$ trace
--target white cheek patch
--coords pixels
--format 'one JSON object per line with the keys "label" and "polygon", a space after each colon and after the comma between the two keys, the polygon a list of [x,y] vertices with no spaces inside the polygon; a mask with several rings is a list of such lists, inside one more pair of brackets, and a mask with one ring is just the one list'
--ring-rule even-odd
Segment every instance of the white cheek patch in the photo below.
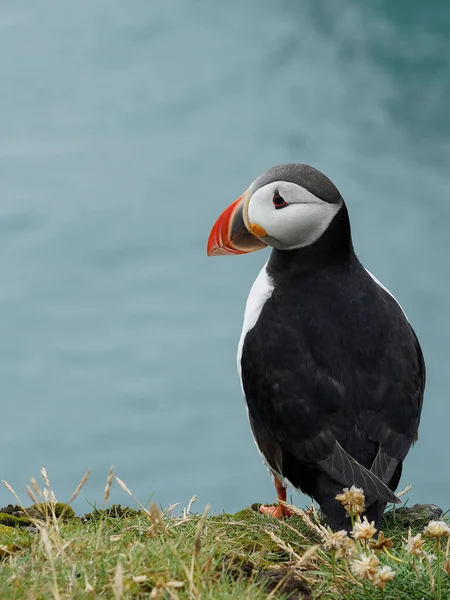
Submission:
{"label": "white cheek patch", "polygon": [[[323,201],[301,186],[287,182],[274,182],[257,190],[251,198],[248,208],[249,221],[262,227],[267,231],[268,237],[263,239],[272,246],[279,249],[295,249],[310,245],[319,239],[326,230],[341,207],[342,203],[334,204]],[[273,202],[273,196],[276,190],[288,204],[287,208],[275,209]]]}
{"label": "white cheek patch", "polygon": [[275,244],[278,240],[280,249],[292,249],[304,247],[312,244],[319,239],[326,230],[330,224],[340,207],[333,204],[323,203],[321,204],[295,204],[285,208],[286,212],[289,210],[290,214],[286,214],[284,218],[277,219],[272,228],[267,232],[274,238]]}

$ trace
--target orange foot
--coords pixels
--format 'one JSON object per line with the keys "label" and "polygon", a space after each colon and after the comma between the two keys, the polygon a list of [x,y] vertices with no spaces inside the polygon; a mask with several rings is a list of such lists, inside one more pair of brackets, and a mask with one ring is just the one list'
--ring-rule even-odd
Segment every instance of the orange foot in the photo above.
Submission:
{"label": "orange foot", "polygon": [[[259,509],[261,514],[266,514],[274,518],[281,519],[287,517],[291,517],[294,513],[290,510],[283,504],[279,504],[276,506],[267,506],[261,505]],[[278,500],[282,502],[286,502],[286,488],[278,478],[274,476],[274,482],[277,492]]]}
{"label": "orange foot", "polygon": [[293,512],[283,505],[279,504],[278,506],[266,506],[262,505],[258,508],[261,514],[266,514],[274,518],[280,519],[293,516]]}

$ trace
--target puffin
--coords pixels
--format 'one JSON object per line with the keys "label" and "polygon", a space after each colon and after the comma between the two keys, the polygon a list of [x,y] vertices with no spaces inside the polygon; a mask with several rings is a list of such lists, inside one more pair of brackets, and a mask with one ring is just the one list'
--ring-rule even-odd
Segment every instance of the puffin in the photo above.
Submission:
{"label": "puffin", "polygon": [[285,504],[287,485],[300,490],[317,502],[329,525],[334,530],[351,530],[350,518],[336,496],[352,486],[363,489],[365,499],[365,516],[378,527],[387,504],[400,502],[395,492],[399,482],[405,457],[417,438],[425,385],[425,365],[418,338],[397,300],[360,262],[354,250],[347,207],[338,189],[323,173],[306,164],[285,164],[273,167],[254,180],[250,187],[220,215],[212,228],[207,245],[208,256],[243,254],[271,247],[270,256],[254,282],[247,300],[238,348],[237,362],[251,429],[257,447],[274,480],[278,501],[274,506],[260,506],[260,512],[276,518],[290,516]]}

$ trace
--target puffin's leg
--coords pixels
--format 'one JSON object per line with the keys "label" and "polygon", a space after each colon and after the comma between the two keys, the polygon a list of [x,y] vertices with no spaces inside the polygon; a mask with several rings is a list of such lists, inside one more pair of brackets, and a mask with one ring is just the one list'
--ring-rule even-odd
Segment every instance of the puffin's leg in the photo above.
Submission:
{"label": "puffin's leg", "polygon": [[[282,518],[292,516],[292,512],[283,504],[278,504],[278,506],[266,506],[262,505],[258,508],[261,514],[266,514],[275,518]],[[274,483],[277,491],[278,501],[286,502],[286,488],[277,477],[274,477]]]}

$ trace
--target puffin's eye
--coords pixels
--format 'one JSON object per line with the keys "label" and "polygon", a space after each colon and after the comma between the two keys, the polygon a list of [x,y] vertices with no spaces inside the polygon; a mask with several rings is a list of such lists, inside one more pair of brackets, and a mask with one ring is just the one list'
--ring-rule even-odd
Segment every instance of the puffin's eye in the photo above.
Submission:
{"label": "puffin's eye", "polygon": [[286,207],[288,204],[284,199],[279,193],[277,189],[274,193],[273,198],[273,204],[275,208],[276,209],[280,209]]}

